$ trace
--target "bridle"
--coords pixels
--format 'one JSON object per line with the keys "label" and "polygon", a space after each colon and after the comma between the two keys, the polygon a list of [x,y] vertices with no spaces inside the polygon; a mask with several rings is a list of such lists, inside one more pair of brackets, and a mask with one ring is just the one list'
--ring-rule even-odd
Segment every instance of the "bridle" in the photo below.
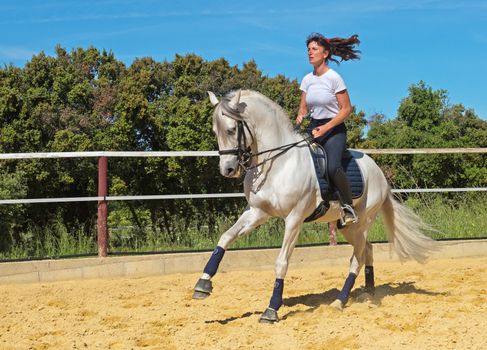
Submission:
{"label": "bridle", "polygon": [[[237,124],[237,145],[234,149],[220,150],[218,152],[219,155],[237,155],[238,164],[246,171],[254,168],[256,166],[250,166],[251,160],[255,155],[252,153],[250,145],[254,142],[254,138],[246,121],[236,120]],[[247,130],[253,141],[247,146],[247,137],[244,128]]]}
{"label": "bridle", "polygon": [[[237,121],[237,146],[231,149],[221,150],[217,151],[219,155],[236,155],[239,166],[246,172],[256,168],[269,161],[281,156],[292,148],[304,142],[310,143],[306,137],[299,141],[277,147],[260,152],[254,154],[251,149],[251,145],[255,139],[246,121],[241,116],[239,111],[232,108],[225,104],[226,101],[222,101],[222,105],[223,109],[229,112],[228,114],[223,114],[221,115]],[[270,157],[265,159],[257,164],[251,166],[251,162],[253,158],[263,154],[269,153],[275,151],[281,151]],[[247,145],[247,137],[245,131],[245,128],[253,141]],[[232,117],[233,114],[237,117]]]}

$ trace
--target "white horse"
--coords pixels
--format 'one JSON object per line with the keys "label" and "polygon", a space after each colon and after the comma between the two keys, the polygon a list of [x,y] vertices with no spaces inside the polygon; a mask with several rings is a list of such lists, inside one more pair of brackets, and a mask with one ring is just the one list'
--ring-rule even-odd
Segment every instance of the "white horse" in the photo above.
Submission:
{"label": "white horse", "polygon": [[[280,106],[258,92],[245,90],[229,93],[221,102],[212,92],[208,92],[212,104],[216,106],[213,116],[213,130],[217,137],[220,151],[220,171],[223,176],[231,178],[239,177],[245,170],[244,189],[248,205],[235,224],[222,235],[215,249],[194,289],[193,299],[202,299],[210,295],[212,288],[211,278],[216,272],[225,251],[234,240],[250,231],[273,216],[285,219],[285,231],[282,246],[275,265],[276,281],[269,306],[260,317],[261,322],[278,322],[277,311],[282,304],[283,284],[288,268],[288,264],[304,220],[311,215],[322,201],[320,190],[309,147],[303,136],[294,130],[288,116]],[[341,310],[348,300],[355,280],[365,263],[366,293],[374,293],[373,257],[372,246],[367,240],[367,233],[379,211],[383,211],[389,239],[401,259],[412,258],[423,263],[434,246],[433,241],[420,231],[428,227],[409,209],[395,200],[383,173],[371,158],[361,152],[351,151],[362,172],[364,184],[363,195],[355,200],[353,204],[359,219],[357,223],[344,227],[341,231],[346,239],[353,247],[349,274],[339,295],[331,305]],[[337,221],[341,215],[339,202],[332,202],[329,210],[315,222]]]}

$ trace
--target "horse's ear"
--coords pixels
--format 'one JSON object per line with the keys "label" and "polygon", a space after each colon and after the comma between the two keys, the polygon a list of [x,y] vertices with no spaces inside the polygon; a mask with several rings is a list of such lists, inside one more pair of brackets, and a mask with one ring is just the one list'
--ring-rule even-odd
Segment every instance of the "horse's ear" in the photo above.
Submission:
{"label": "horse's ear", "polygon": [[219,103],[218,97],[217,99],[216,95],[213,92],[209,91],[207,91],[207,93],[209,96],[210,101],[214,107],[215,106]]}
{"label": "horse's ear", "polygon": [[235,110],[238,110],[240,97],[241,93],[241,89],[237,90],[234,96],[230,101],[228,105],[229,105],[229,107]]}

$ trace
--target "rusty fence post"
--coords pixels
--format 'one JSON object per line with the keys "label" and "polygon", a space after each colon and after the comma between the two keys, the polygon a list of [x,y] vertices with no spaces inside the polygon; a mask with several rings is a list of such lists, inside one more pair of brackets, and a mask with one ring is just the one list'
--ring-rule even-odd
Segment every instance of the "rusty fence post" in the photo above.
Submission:
{"label": "rusty fence post", "polygon": [[103,200],[99,200],[98,203],[97,229],[98,233],[98,257],[107,257],[107,246],[108,242],[107,231],[107,202],[106,198],[107,194],[107,170],[108,160],[106,156],[101,156],[98,161],[98,197],[104,197]]}

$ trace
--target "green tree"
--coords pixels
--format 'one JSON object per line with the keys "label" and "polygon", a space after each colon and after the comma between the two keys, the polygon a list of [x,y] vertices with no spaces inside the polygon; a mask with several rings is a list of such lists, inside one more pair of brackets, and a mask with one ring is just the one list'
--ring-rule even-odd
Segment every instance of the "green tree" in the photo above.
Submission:
{"label": "green tree", "polygon": [[[423,82],[410,86],[408,97],[403,99],[398,109],[398,114],[395,119],[387,120],[382,116],[374,116],[370,123],[367,143],[377,148],[430,148],[487,147],[487,123],[481,119],[471,110],[466,109],[461,105],[448,106],[447,101],[447,93],[443,90],[434,90]],[[487,159],[482,155],[426,154],[428,155],[396,155],[376,157],[390,179],[396,187],[465,187],[484,186],[487,182]]]}
{"label": "green tree", "polygon": [[365,113],[362,111],[357,112],[356,107],[353,105],[351,114],[345,122],[347,129],[347,146],[350,148],[363,148],[367,146],[366,140],[364,134],[364,130],[367,124]]}

